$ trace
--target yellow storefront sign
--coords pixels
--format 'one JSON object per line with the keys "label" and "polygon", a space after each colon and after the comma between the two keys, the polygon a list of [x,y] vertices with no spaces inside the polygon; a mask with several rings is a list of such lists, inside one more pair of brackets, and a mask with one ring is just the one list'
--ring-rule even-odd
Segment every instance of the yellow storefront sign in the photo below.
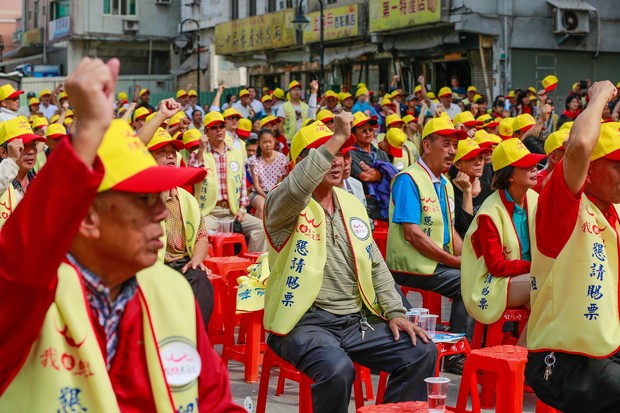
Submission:
{"label": "yellow storefront sign", "polygon": [[39,28],[35,28],[24,32],[22,39],[22,43],[21,41],[22,46],[27,46],[38,45],[42,44],[41,37],[41,31]]}
{"label": "yellow storefront sign", "polygon": [[[324,10],[324,40],[327,41],[358,36],[359,34],[358,24],[359,16],[359,6],[357,4],[353,5],[328,9]],[[303,32],[303,43],[314,43],[320,41],[320,12],[316,12],[305,15],[312,24]]]}
{"label": "yellow storefront sign", "polygon": [[441,20],[441,0],[370,0],[369,7],[369,23],[370,32],[377,32],[437,22]]}
{"label": "yellow storefront sign", "polygon": [[296,44],[296,35],[294,25],[291,23],[294,18],[294,9],[289,9],[279,12],[266,14],[232,21],[216,25],[215,32],[216,54],[225,55],[284,47]]}

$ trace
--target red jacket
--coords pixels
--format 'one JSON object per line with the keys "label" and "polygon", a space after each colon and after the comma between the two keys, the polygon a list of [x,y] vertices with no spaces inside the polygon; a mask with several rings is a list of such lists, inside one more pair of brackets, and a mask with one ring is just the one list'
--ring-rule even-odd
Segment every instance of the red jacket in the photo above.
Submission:
{"label": "red jacket", "polygon": [[[91,205],[103,176],[101,165],[92,170],[79,159],[69,143],[62,141],[29,189],[28,193],[0,232],[0,338],[0,395],[4,392],[25,361],[33,344],[37,339],[47,311],[54,299],[57,282],[57,269],[69,250],[81,220]],[[155,408],[148,376],[146,357],[143,347],[142,312],[137,294],[127,305],[120,323],[118,333],[119,341],[116,355],[108,373],[122,412],[154,412]],[[197,337],[197,348],[202,360],[202,369],[199,379],[199,409],[204,412],[245,412],[242,408],[233,404],[227,372],[222,362],[210,345],[198,307],[196,307]],[[105,332],[91,312],[91,321],[95,328],[104,358],[106,353]],[[36,388],[32,395],[36,398]]]}

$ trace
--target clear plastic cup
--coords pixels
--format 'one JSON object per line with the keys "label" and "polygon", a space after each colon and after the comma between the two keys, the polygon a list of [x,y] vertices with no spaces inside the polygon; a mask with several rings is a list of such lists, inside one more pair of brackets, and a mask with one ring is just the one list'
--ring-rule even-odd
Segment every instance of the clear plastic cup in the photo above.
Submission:
{"label": "clear plastic cup", "polygon": [[445,377],[431,377],[425,379],[427,386],[428,413],[444,413],[446,410],[446,404],[448,389],[448,384],[451,380]]}
{"label": "clear plastic cup", "polygon": [[233,232],[233,228],[234,220],[219,220],[219,227],[218,232],[223,233],[231,233]]}
{"label": "clear plastic cup", "polygon": [[411,309],[406,311],[406,316],[408,320],[415,324],[419,324],[418,319],[418,315],[423,314],[428,314],[429,310],[425,308],[413,308]]}
{"label": "clear plastic cup", "polygon": [[418,324],[428,335],[432,340],[435,336],[436,332],[436,326],[438,315],[430,314],[418,314]]}

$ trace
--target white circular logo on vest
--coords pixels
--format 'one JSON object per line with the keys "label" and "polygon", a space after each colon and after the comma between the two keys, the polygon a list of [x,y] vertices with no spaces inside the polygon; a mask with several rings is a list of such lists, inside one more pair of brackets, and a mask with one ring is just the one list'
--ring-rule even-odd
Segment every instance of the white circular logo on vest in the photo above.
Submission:
{"label": "white circular logo on vest", "polygon": [[193,346],[186,342],[182,341],[172,341],[163,345],[160,349],[160,355],[167,381],[171,387],[181,387],[191,383],[198,378],[201,371],[201,362],[200,355]]}
{"label": "white circular logo on vest", "polygon": [[455,209],[455,204],[452,198],[448,197],[448,201],[449,207],[451,213],[454,213]]}
{"label": "white circular logo on vest", "polygon": [[403,169],[404,169],[404,163],[401,161],[397,161],[395,166],[398,171],[399,169],[399,171]]}
{"label": "white circular logo on vest", "polygon": [[349,223],[353,233],[357,238],[363,241],[369,238],[370,230],[368,226],[362,219],[354,217],[350,219]]}
{"label": "white circular logo on vest", "polygon": [[238,172],[240,168],[240,164],[235,161],[231,161],[230,164],[230,170],[233,172]]}

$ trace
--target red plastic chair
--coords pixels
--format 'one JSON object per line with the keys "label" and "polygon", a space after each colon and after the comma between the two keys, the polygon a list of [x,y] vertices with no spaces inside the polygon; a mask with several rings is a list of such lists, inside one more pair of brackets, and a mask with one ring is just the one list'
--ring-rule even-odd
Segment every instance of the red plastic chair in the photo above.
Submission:
{"label": "red plastic chair", "polygon": [[262,252],[243,252],[239,254],[239,257],[250,259],[252,262],[253,263],[255,263],[259,257],[264,253]]}
{"label": "red plastic chair", "polygon": [[209,340],[212,346],[220,344],[224,344],[226,335],[225,332],[225,320],[224,315],[228,306],[228,295],[226,283],[223,277],[219,275],[210,275],[209,277],[214,289],[214,309],[208,324],[208,332]]}
{"label": "red plastic chair", "polygon": [[477,377],[477,371],[492,372],[498,378],[495,382],[496,406],[496,413],[521,413],[523,406],[523,395],[524,373],[527,357],[527,349],[519,346],[509,346],[505,345],[472,350],[465,364],[457,401],[456,412],[465,413],[468,397],[471,395],[473,413],[479,413],[482,409],[478,392]]}
{"label": "red plastic chair", "polygon": [[245,236],[243,234],[235,233],[222,233],[218,232],[208,236],[208,239],[213,248],[213,254],[215,257],[234,256],[234,247],[237,243],[241,245],[241,252],[244,253],[248,252]]}
{"label": "red plastic chair", "polygon": [[388,230],[387,228],[375,228],[373,232],[373,238],[384,259],[386,259],[387,244]]}
{"label": "red plastic chair", "polygon": [[[476,321],[472,342],[472,349],[478,349],[483,347],[490,347],[505,344],[514,344],[514,343],[505,342],[512,339],[509,333],[505,334],[503,331],[503,327],[506,322],[518,322],[519,335],[522,333],[529,318],[530,310],[523,308],[519,308],[517,309],[506,309],[498,321],[490,325],[486,325]],[[486,328],[486,337],[483,344],[483,337]]]}
{"label": "red plastic chair", "polygon": [[441,294],[434,292],[411,287],[400,285],[401,290],[406,297],[409,292],[415,292],[420,294],[422,298],[422,304],[423,308],[427,308],[430,314],[435,314],[439,315],[437,322],[441,324],[448,325],[449,323],[441,321],[442,309],[442,298]]}

